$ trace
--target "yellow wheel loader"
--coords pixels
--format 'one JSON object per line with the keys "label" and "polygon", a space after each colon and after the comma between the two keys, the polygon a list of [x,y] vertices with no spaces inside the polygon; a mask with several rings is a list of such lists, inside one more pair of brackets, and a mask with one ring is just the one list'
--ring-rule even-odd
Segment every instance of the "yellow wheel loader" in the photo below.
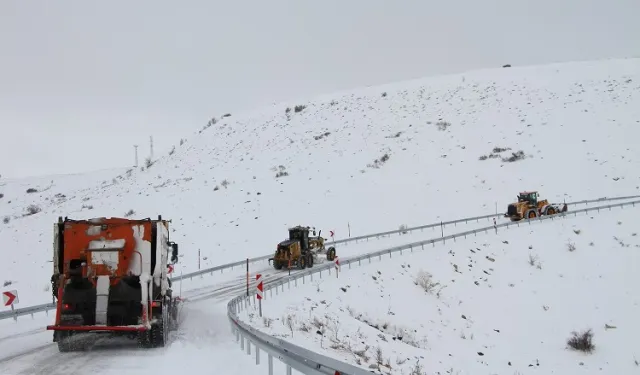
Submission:
{"label": "yellow wheel loader", "polygon": [[549,203],[547,199],[542,200],[538,200],[538,191],[526,191],[520,193],[517,197],[517,201],[508,205],[507,212],[503,217],[508,217],[513,221],[518,221],[524,219],[532,219],[544,215],[553,215],[558,213],[567,211],[567,205],[563,204]]}

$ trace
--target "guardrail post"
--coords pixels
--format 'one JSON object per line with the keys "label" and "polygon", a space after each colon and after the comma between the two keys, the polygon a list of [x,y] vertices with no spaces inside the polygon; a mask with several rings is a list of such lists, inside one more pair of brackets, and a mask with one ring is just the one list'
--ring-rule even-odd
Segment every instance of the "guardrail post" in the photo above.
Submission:
{"label": "guardrail post", "polygon": [[273,375],[273,356],[270,354],[268,354],[268,365],[269,375]]}
{"label": "guardrail post", "polygon": [[251,353],[251,343],[249,339],[247,339],[247,355],[250,355]]}
{"label": "guardrail post", "polygon": [[242,350],[244,350],[245,343],[244,336],[241,335],[240,337],[241,349]]}
{"label": "guardrail post", "polygon": [[288,290],[289,289],[290,291],[290,279],[287,279]]}
{"label": "guardrail post", "polygon": [[260,363],[260,350],[258,346],[256,344],[255,348],[256,352],[256,365],[259,365]]}
{"label": "guardrail post", "polygon": [[236,336],[236,342],[239,342],[240,340],[240,334],[238,329],[235,330]]}
{"label": "guardrail post", "polygon": [[286,374],[288,375],[292,375],[292,370],[291,366],[287,364],[286,369]]}

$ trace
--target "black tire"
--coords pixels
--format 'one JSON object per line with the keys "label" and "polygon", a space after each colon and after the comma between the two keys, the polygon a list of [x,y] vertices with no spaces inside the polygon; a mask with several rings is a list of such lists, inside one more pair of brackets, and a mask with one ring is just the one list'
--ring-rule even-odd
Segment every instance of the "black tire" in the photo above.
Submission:
{"label": "black tire", "polygon": [[534,209],[529,209],[526,213],[525,215],[527,219],[533,219],[537,217],[538,215],[537,211]]}
{"label": "black tire", "polygon": [[283,266],[281,262],[277,261],[274,260],[274,268],[277,270],[281,270]]}
{"label": "black tire", "polygon": [[307,256],[307,266],[310,268],[312,268],[314,264],[313,253],[308,253]]}
{"label": "black tire", "polygon": [[552,215],[556,214],[556,210],[555,207],[550,206],[548,207],[547,208],[545,212],[546,215]]}
{"label": "black tire", "polygon": [[69,339],[71,335],[71,332],[65,331],[61,331],[57,332],[57,336],[58,334],[57,342],[58,350],[62,353],[75,351],[76,349],[72,343]]}
{"label": "black tire", "polygon": [[327,260],[332,261],[335,259],[336,255],[336,251],[334,247],[330,247],[327,252]]}
{"label": "black tire", "polygon": [[162,307],[162,313],[161,317],[157,323],[153,325],[150,331],[150,347],[164,347],[168,342],[168,334],[169,328],[168,315],[168,310],[164,304]]}
{"label": "black tire", "polygon": [[307,264],[306,260],[306,256],[301,254],[301,255],[298,259],[298,267],[301,269],[305,269]]}

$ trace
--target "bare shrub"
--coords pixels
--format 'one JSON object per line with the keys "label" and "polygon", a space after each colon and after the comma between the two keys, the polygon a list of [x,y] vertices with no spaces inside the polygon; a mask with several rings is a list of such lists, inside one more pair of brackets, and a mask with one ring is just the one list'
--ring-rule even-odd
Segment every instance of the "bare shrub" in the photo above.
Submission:
{"label": "bare shrub", "polygon": [[529,253],[529,258],[528,262],[530,266],[535,266],[536,263],[538,259],[538,257],[534,255],[530,254]]}
{"label": "bare shrub", "polygon": [[35,188],[28,188],[26,191],[26,193],[30,193],[29,194],[33,193],[37,193],[39,191]]}
{"label": "bare shrub", "polygon": [[169,155],[173,155],[175,152],[175,147],[174,145],[170,151],[169,150]]}
{"label": "bare shrub", "polygon": [[523,151],[521,150],[518,151],[512,154],[510,157],[502,158],[503,163],[504,162],[513,162],[525,159],[525,155]]}
{"label": "bare shrub", "polygon": [[328,132],[325,132],[322,134],[314,136],[314,140],[319,140],[324,138],[330,135],[332,133]]}
{"label": "bare shrub", "polygon": [[572,336],[567,340],[567,344],[570,348],[587,353],[591,353],[595,349],[595,345],[593,343],[593,334],[590,328],[587,330],[580,333],[572,332]]}
{"label": "bare shrub", "polygon": [[2,193],[0,193],[0,199],[4,197],[4,194]]}
{"label": "bare shrub", "polygon": [[271,325],[273,321],[273,319],[265,317],[263,319],[263,323],[265,327],[271,327]]}
{"label": "bare shrub", "polygon": [[227,188],[230,183],[229,181],[225,179],[225,180],[222,181],[221,184],[224,188]]}
{"label": "bare shrub", "polygon": [[426,375],[421,364],[419,362],[419,360],[418,360],[415,365],[412,369],[410,373],[410,375]]}
{"label": "bare shrub", "polygon": [[36,214],[40,212],[41,212],[41,208],[38,205],[34,204],[30,204],[26,209],[26,215],[28,216]]}
{"label": "bare shrub", "polygon": [[382,351],[381,347],[378,346],[376,350],[375,356],[376,364],[378,365],[378,369],[384,362],[384,360]]}
{"label": "bare shrub", "polygon": [[570,242],[569,243],[568,241],[567,246],[568,251],[572,252],[576,250],[576,245],[574,243]]}
{"label": "bare shrub", "polygon": [[185,142],[187,140],[183,139],[180,139],[180,142],[179,143],[181,147]]}
{"label": "bare shrub", "polygon": [[374,168],[377,169],[379,168],[387,162],[390,158],[389,154],[387,153],[386,152],[383,156],[378,159],[374,160],[374,164],[370,164],[366,165],[370,168]]}
{"label": "bare shrub", "polygon": [[134,215],[135,213],[136,212],[132,209],[131,209],[125,213],[125,217],[129,217]]}
{"label": "bare shrub", "polygon": [[145,165],[148,170],[153,164],[154,164],[152,159],[150,158],[152,157],[147,157],[145,160]]}
{"label": "bare shrub", "polygon": [[441,284],[432,280],[432,275],[426,271],[420,270],[418,273],[414,283],[422,288],[426,293],[432,293],[435,287]]}
{"label": "bare shrub", "polygon": [[295,325],[294,319],[292,315],[288,315],[286,321],[286,326],[290,329],[292,337],[293,337],[293,333]]}
{"label": "bare shrub", "polygon": [[483,161],[488,159],[490,157],[486,155],[483,155],[479,157],[479,160]]}
{"label": "bare shrub", "polygon": [[505,148],[497,147],[493,147],[495,148],[491,151],[494,153],[500,153],[502,152],[511,150],[511,148]]}
{"label": "bare shrub", "polygon": [[6,224],[8,224],[10,222],[10,218],[9,216],[5,216],[3,219],[3,223]]}
{"label": "bare shrub", "polygon": [[450,122],[444,121],[441,120],[436,123],[436,125],[440,131],[445,131],[451,124]]}
{"label": "bare shrub", "polygon": [[294,112],[297,113],[301,112],[302,111],[306,108],[306,105],[296,105],[294,108]]}

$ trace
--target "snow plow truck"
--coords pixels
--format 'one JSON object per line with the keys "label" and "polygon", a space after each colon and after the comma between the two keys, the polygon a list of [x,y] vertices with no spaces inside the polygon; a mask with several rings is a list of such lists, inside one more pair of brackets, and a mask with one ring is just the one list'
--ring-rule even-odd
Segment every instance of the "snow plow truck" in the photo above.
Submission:
{"label": "snow plow truck", "polygon": [[147,348],[164,346],[168,341],[168,331],[176,329],[179,299],[172,296],[171,281],[168,276],[169,271],[178,260],[178,244],[169,241],[169,222],[158,216],[158,220],[146,219],[133,220],[122,218],[97,218],[85,220],[59,219],[54,225],[52,292],[56,302],[55,323],[46,327],[53,332],[53,341],[57,343],[60,352],[85,350],[97,333],[106,333],[116,336],[124,335],[137,340],[140,345]]}

